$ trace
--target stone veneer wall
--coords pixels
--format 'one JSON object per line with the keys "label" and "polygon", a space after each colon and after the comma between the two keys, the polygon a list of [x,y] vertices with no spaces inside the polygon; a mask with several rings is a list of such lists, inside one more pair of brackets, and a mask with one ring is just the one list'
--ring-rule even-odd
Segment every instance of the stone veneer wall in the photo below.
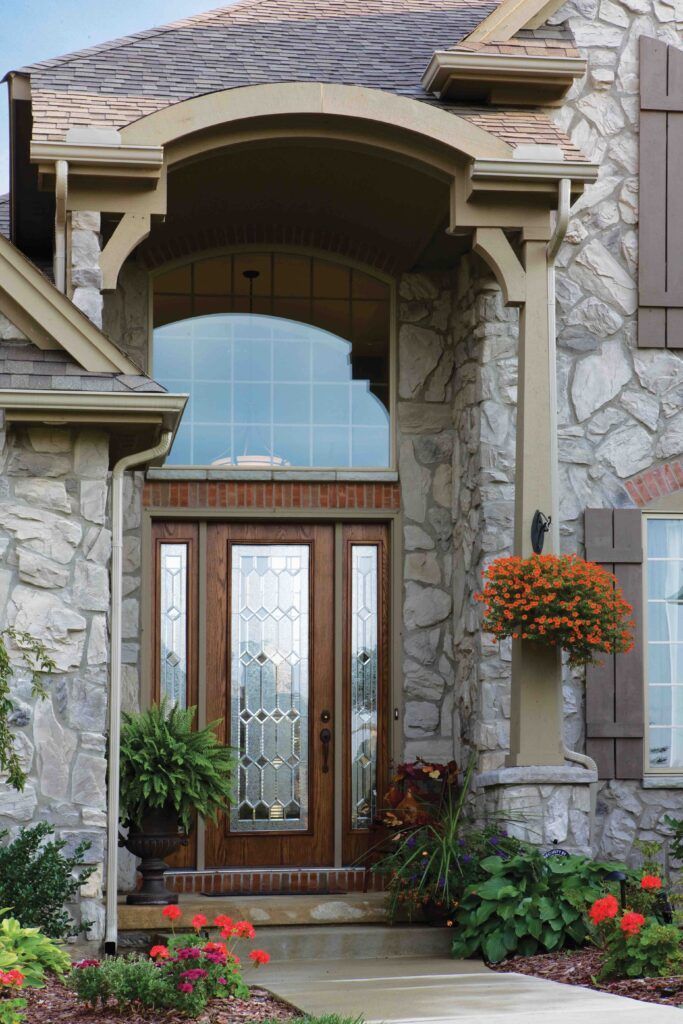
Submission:
{"label": "stone veneer wall", "polygon": [[[558,261],[558,372],[562,532],[565,549],[583,551],[583,508],[632,505],[623,482],[638,471],[679,456],[683,450],[683,353],[637,349],[637,335],[639,36],[646,35],[680,45],[683,11],[673,0],[571,0],[550,20],[567,21],[588,64],[588,74],[573,87],[567,103],[554,117],[588,156],[601,164],[599,180],[577,202]],[[643,789],[639,781],[607,783],[599,793],[594,841],[598,855],[628,857],[634,838],[662,838],[662,816],[669,810],[683,811],[683,791]],[[566,692],[573,744],[582,744],[582,679],[568,681]]]}
{"label": "stone veneer wall", "polygon": [[19,827],[40,820],[51,822],[70,851],[84,838],[93,844],[85,859],[98,868],[83,890],[79,908],[71,908],[75,916],[93,922],[90,937],[98,939],[103,936],[104,916],[102,893],[106,839],[106,771],[105,744],[109,656],[108,620],[111,541],[108,517],[108,439],[97,431],[31,427],[0,432],[0,628],[9,625],[27,631],[45,643],[58,668],[47,681],[49,696],[44,702],[31,699],[29,673],[18,668],[11,689],[17,706],[12,722],[28,781],[22,794],[0,785],[0,827],[15,832]]}

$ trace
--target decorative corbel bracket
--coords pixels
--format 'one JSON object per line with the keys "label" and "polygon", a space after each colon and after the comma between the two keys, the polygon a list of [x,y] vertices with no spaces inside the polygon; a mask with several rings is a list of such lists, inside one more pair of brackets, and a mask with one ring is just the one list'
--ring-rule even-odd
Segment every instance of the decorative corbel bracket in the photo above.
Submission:
{"label": "decorative corbel bracket", "polygon": [[119,222],[112,235],[100,255],[100,266],[102,273],[102,291],[112,291],[116,289],[118,277],[121,267],[132,250],[149,235],[151,228],[151,216],[149,212],[141,213],[126,212]]}
{"label": "decorative corbel bracket", "polygon": [[474,233],[473,251],[483,258],[493,272],[502,290],[506,306],[521,306],[526,298],[526,273],[502,228],[477,228]]}

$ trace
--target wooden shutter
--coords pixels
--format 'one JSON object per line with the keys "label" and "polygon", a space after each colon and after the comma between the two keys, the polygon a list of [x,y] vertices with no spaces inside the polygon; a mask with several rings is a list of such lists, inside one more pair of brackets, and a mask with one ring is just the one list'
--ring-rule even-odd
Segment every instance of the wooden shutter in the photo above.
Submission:
{"label": "wooden shutter", "polygon": [[643,604],[642,581],[642,517],[639,509],[586,509],[585,514],[586,559],[599,563],[615,575],[626,600],[632,605],[636,627],[635,644],[630,653],[600,657],[602,664],[588,667],[586,681],[586,752],[597,762],[600,778],[641,779],[643,772],[644,703],[644,680],[642,634]]}
{"label": "wooden shutter", "polygon": [[683,162],[683,50],[658,40],[640,36],[640,181],[639,248],[639,312],[638,345],[644,347],[683,349],[683,189],[681,185]]}

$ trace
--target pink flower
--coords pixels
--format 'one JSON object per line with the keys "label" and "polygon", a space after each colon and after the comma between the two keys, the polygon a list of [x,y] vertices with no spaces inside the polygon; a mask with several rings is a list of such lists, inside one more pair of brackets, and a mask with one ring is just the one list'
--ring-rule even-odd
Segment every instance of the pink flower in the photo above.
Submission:
{"label": "pink flower", "polygon": [[199,968],[195,968],[181,973],[180,978],[191,982],[195,982],[203,978],[207,977],[208,973],[207,971]]}
{"label": "pink flower", "polygon": [[191,983],[186,982],[182,982],[178,984],[177,989],[181,992],[189,994],[193,992],[193,987]]}

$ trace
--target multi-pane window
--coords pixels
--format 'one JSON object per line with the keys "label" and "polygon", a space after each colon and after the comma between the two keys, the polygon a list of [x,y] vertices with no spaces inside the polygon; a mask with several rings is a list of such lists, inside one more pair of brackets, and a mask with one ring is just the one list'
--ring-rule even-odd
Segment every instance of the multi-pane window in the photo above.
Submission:
{"label": "multi-pane window", "polygon": [[229,255],[198,261],[156,277],[154,287],[154,376],[172,391],[189,391],[191,397],[168,462],[175,465],[340,467],[379,468],[390,464],[389,395],[390,290],[387,284],[359,270],[310,256],[273,253]]}
{"label": "multi-pane window", "polygon": [[683,769],[683,518],[653,516],[646,519],[646,665],[648,725],[648,765],[653,770]]}

